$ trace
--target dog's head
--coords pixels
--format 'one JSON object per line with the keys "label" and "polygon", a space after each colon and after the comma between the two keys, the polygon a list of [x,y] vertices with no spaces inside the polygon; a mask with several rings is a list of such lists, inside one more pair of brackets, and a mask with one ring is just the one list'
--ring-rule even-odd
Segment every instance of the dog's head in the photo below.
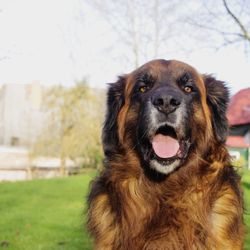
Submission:
{"label": "dog's head", "polygon": [[212,76],[200,75],[195,69],[188,65],[178,61],[154,60],[144,65],[130,74],[120,77],[118,81],[110,85],[108,93],[106,121],[103,130],[103,140],[104,150],[106,157],[111,157],[118,154],[125,154],[132,151],[136,153],[140,159],[143,167],[150,168],[164,174],[168,174],[178,167],[184,164],[188,158],[195,154],[205,155],[211,146],[224,143],[227,133],[226,107],[228,102],[229,95],[228,91],[223,82],[215,80]]}

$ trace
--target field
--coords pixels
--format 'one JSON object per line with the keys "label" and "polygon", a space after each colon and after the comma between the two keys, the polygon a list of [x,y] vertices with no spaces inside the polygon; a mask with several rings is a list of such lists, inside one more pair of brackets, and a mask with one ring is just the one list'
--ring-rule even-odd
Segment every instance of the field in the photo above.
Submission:
{"label": "field", "polygon": [[[0,212],[1,216],[0,223],[0,249],[15,250],[87,250],[91,250],[91,241],[85,230],[85,216],[84,216],[86,196],[90,181],[96,173],[90,172],[85,175],[46,180],[37,180],[24,182],[8,183],[0,183]],[[245,202],[245,223],[250,229],[250,172],[243,173],[243,183]],[[247,234],[244,250],[250,250],[250,234]]]}
{"label": "field", "polygon": [[78,249],[91,250],[91,242],[84,228],[84,219],[85,203],[89,182],[94,177],[94,171],[87,174],[65,178],[61,178],[46,180],[37,180],[24,182],[8,183],[4,183],[0,184],[0,249],[15,250],[74,250]]}
{"label": "field", "polygon": [[243,188],[244,192],[245,208],[244,219],[247,229],[246,227],[247,232],[245,242],[244,249],[246,250],[250,250],[250,171],[248,171],[243,174],[242,183]]}

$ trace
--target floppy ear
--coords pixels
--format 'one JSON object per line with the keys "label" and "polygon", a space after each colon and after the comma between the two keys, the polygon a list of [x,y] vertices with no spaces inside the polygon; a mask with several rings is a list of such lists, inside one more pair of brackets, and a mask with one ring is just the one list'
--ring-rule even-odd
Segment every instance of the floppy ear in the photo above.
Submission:
{"label": "floppy ear", "polygon": [[207,102],[211,110],[212,114],[212,124],[214,132],[216,137],[219,142],[225,142],[227,136],[228,130],[228,124],[226,114],[228,104],[229,100],[229,90],[224,83],[224,82],[216,80],[216,79],[209,75],[203,75],[203,77],[207,93]]}
{"label": "floppy ear", "polygon": [[106,106],[107,104],[106,116],[103,128],[102,135],[102,139],[104,152],[105,156],[108,156],[116,152],[119,147],[118,129],[117,122],[117,117],[120,110],[124,103],[124,95],[125,77],[119,77],[118,82],[109,84],[109,88],[107,94],[107,101]]}

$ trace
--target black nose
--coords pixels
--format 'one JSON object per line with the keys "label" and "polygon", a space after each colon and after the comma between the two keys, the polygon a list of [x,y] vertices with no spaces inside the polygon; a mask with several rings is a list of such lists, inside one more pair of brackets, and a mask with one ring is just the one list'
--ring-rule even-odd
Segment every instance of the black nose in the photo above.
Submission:
{"label": "black nose", "polygon": [[152,104],[160,111],[168,113],[172,112],[180,106],[181,102],[181,95],[176,91],[170,90],[158,89],[153,95],[151,99]]}

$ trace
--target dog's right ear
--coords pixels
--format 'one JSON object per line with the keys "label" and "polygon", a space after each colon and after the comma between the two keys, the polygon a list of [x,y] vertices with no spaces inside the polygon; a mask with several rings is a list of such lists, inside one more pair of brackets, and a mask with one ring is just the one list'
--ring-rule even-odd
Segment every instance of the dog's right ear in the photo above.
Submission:
{"label": "dog's right ear", "polygon": [[226,140],[228,132],[228,123],[226,115],[227,108],[229,101],[229,90],[225,84],[224,82],[217,80],[213,77],[210,75],[203,75],[203,78],[205,85],[207,93],[207,101],[212,113],[212,123],[214,132],[216,137],[218,141],[224,143]]}
{"label": "dog's right ear", "polygon": [[104,152],[105,156],[110,156],[110,155],[115,153],[119,147],[118,128],[118,123],[117,119],[119,112],[121,108],[124,104],[124,91],[126,79],[125,75],[121,77],[119,77],[118,82],[109,84],[109,88],[107,94],[107,105],[106,116],[103,128],[102,135],[102,139]]}

